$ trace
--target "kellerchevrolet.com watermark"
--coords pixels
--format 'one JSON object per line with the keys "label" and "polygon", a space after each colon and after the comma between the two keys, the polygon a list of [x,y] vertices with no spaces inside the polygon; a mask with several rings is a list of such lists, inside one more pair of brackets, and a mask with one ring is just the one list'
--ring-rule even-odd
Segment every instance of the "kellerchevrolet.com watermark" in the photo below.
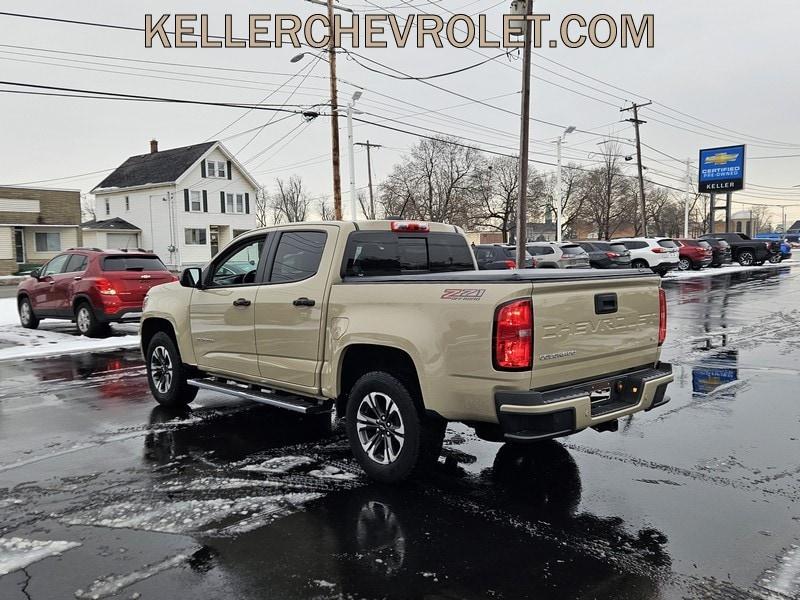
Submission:
{"label": "kellerchevrolet.com watermark", "polygon": [[[329,46],[331,30],[327,15],[315,14],[305,18],[289,14],[254,14],[238,17],[229,14],[216,21],[207,14],[145,14],[145,47],[150,48],[157,44],[165,48],[279,48],[284,46],[322,48]],[[462,14],[455,15],[448,19],[432,14],[414,14],[402,19],[390,14],[373,14],[344,16],[336,14],[334,18],[332,33],[337,48],[346,44],[354,48],[387,48],[391,44],[399,48],[410,46],[443,48],[445,43],[457,48],[465,48],[476,43],[483,48],[519,48],[523,46],[524,16],[504,15],[501,23],[490,23],[486,15],[473,16]],[[623,14],[617,17],[602,13],[589,18],[576,14],[570,14],[554,24],[550,15],[536,14],[528,17],[533,25],[533,44],[535,48],[564,46],[570,48],[579,48],[588,44],[597,48],[622,47],[654,47],[654,14],[645,14],[637,18],[630,14]],[[501,39],[496,39],[492,29],[498,25],[502,27]],[[224,27],[224,35],[213,35],[210,31],[221,31]],[[247,36],[239,37],[245,29]]]}

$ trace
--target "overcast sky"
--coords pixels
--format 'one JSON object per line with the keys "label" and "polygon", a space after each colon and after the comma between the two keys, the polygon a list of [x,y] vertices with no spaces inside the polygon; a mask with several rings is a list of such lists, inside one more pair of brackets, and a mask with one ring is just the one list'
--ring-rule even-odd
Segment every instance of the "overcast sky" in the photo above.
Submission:
{"label": "overcast sky", "polygon": [[[556,22],[568,11],[585,15],[653,12],[655,16],[655,49],[541,49],[534,61],[533,116],[556,125],[532,124],[533,159],[554,163],[553,140],[567,124],[596,134],[576,133],[569,137],[564,158],[589,167],[603,134],[632,139],[633,131],[618,111],[626,101],[651,99],[658,104],[642,111],[645,148],[645,164],[651,179],[683,189],[685,166],[672,158],[696,160],[698,148],[749,142],[748,190],[735,196],[742,201],[769,204],[790,204],[787,220],[800,219],[800,165],[800,157],[755,159],[800,154],[800,134],[797,24],[800,20],[800,4],[793,0],[742,1],[634,0],[537,1],[536,12],[551,13]],[[327,64],[310,56],[295,64],[289,62],[297,49],[145,49],[144,33],[0,16],[0,80],[211,101],[257,103],[273,92],[266,104],[312,105],[328,101]],[[271,113],[230,108],[28,96],[0,93],[0,184],[23,184],[114,168],[129,156],[147,152],[149,139],[157,138],[162,149],[233,136],[268,122]],[[339,59],[340,99],[349,98],[358,86],[364,91],[358,106],[375,122],[387,117],[401,121],[385,123],[407,129],[426,128],[480,141],[483,147],[515,153],[519,124],[514,114],[519,110],[520,62],[516,56],[500,59],[461,74],[433,80],[443,91],[417,81],[399,81],[371,72],[345,58]],[[224,142],[263,184],[273,188],[275,178],[301,174],[313,195],[331,195],[330,125],[324,118],[305,124],[301,117],[291,117],[253,134],[240,135]],[[254,12],[293,13],[303,17],[324,10],[301,0],[141,2],[37,0],[0,0],[3,11],[143,28],[145,13],[209,13],[212,33],[223,34],[223,12],[234,14],[237,35],[246,36],[247,16]],[[414,76],[428,76],[473,64],[500,51],[445,48],[390,49],[359,49],[364,56]],[[492,0],[349,0],[343,3],[359,11],[379,12],[374,4],[403,16],[413,12],[488,14],[492,31],[498,32],[508,3]],[[379,181],[417,138],[368,125],[356,125],[355,138],[385,146],[373,152],[375,181]],[[39,185],[90,190],[105,174],[44,182]],[[344,202],[349,202],[345,123],[342,119]],[[356,152],[357,188],[366,186],[366,156]],[[493,108],[464,99],[459,94],[497,107]]]}

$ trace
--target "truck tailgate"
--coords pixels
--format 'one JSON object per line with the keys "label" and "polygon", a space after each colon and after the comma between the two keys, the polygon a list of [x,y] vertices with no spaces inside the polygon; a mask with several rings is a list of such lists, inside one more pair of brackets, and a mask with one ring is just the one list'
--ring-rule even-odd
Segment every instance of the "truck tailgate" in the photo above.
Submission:
{"label": "truck tailgate", "polygon": [[659,277],[649,277],[533,283],[534,328],[533,363],[531,389],[541,390],[553,386],[605,376],[642,366],[652,366],[658,358],[659,300]]}

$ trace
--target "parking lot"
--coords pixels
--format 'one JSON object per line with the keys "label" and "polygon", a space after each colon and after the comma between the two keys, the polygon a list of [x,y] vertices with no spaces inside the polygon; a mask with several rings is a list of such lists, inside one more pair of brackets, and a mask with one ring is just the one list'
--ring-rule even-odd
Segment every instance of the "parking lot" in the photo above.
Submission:
{"label": "parking lot", "polygon": [[[393,488],[369,483],[351,457],[340,424],[302,417],[204,392],[187,412],[171,413],[155,406],[149,392],[141,359],[135,348],[0,363],[0,440],[0,531],[6,563],[0,563],[0,597],[5,600],[63,598],[259,598],[711,598],[788,600],[800,595],[800,406],[797,401],[800,349],[800,270],[792,265],[706,277],[668,278],[669,332],[662,359],[675,364],[676,381],[669,387],[670,405],[623,421],[618,433],[586,433],[522,448],[479,441],[466,426],[450,426],[438,467],[428,478]],[[32,552],[48,558],[30,564]],[[30,566],[13,571],[15,559]]]}

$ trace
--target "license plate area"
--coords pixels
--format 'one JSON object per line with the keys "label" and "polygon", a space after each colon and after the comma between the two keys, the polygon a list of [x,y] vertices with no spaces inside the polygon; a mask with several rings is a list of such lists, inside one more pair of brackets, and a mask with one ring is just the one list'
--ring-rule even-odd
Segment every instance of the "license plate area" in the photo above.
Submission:
{"label": "license plate area", "polygon": [[598,387],[594,388],[590,393],[591,407],[591,415],[595,417],[625,409],[635,405],[640,401],[642,384],[627,378],[611,381],[608,386]]}

